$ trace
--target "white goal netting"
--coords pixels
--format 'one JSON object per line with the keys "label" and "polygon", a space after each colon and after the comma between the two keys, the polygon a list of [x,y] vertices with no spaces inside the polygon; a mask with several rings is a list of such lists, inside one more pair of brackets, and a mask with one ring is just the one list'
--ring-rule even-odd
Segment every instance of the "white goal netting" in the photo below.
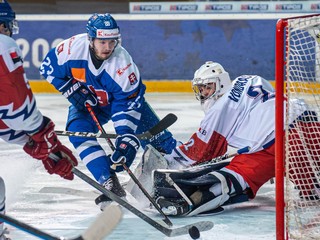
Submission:
{"label": "white goal netting", "polygon": [[[289,239],[320,239],[320,15],[314,16],[288,19],[285,31],[285,85],[285,92],[288,102],[286,111],[285,134],[285,222],[287,235]],[[294,98],[308,103],[306,105],[301,102],[294,101]],[[298,119],[292,116],[298,116]]]}

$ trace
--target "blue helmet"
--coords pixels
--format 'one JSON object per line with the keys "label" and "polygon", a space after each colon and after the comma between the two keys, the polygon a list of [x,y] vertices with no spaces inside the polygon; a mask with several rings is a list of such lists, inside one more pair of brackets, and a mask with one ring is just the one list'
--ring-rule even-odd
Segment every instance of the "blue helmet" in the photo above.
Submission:
{"label": "blue helmet", "polygon": [[120,34],[120,29],[117,24],[113,17],[108,13],[104,14],[100,14],[94,13],[89,19],[86,26],[88,36],[90,40],[92,40],[96,38],[101,39],[119,39],[121,35]]}
{"label": "blue helmet", "polygon": [[15,13],[12,9],[8,2],[5,0],[0,0],[0,23],[4,23],[6,28],[8,28],[11,34],[16,34],[19,32],[19,28],[16,20],[15,19]]}

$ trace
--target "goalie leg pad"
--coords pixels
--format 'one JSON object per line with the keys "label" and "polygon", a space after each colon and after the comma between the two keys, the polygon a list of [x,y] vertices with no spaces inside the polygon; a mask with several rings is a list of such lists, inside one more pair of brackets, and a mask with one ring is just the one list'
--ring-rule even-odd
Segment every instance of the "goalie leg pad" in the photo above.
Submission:
{"label": "goalie leg pad", "polygon": [[153,193],[154,197],[162,196],[166,197],[170,197],[170,193],[175,196],[179,196],[179,192],[173,186],[173,182],[179,186],[183,192],[189,195],[195,191],[200,187],[203,189],[207,189],[211,186],[217,183],[220,183],[220,180],[210,173],[212,169],[221,168],[224,166],[229,164],[229,162],[224,162],[226,163],[221,164],[206,166],[202,166],[196,167],[180,170],[172,170],[162,169],[154,170],[152,175],[153,177],[152,181],[153,183]]}
{"label": "goalie leg pad", "polygon": [[[218,164],[203,166],[195,167],[179,170],[172,170],[160,169],[153,171],[153,179],[154,185],[155,187],[160,186],[167,186],[168,184],[167,180],[166,179],[168,175],[173,181],[177,183],[181,183],[187,185],[205,185],[209,184],[210,185],[214,184],[216,180],[207,174],[213,171],[218,170],[229,164],[229,162],[226,162],[222,164]],[[207,183],[202,183],[202,179],[205,182]]]}
{"label": "goalie leg pad", "polygon": [[[229,204],[247,201],[248,197],[245,193],[246,187],[242,186],[236,177],[227,169],[223,170],[214,171],[196,178],[186,179],[181,179],[177,178],[178,174],[180,177],[184,176],[190,177],[189,173],[185,175],[181,171],[173,170],[160,170],[154,171],[155,185],[155,192],[157,193],[156,197],[163,197],[167,200],[165,208],[170,209],[168,205],[171,201],[173,206],[178,209],[181,204],[177,205],[176,202],[179,201],[192,202],[189,206],[192,205],[192,209],[187,212],[179,211],[173,213],[173,215],[183,215],[192,216],[204,213],[210,213],[214,210],[226,204]],[[187,197],[182,196],[176,187],[180,188]],[[174,176],[176,179],[172,181],[171,176]]]}
{"label": "goalie leg pad", "polygon": [[188,179],[176,179],[175,182],[180,185],[180,184],[192,186],[209,186],[209,187],[213,185],[213,184],[220,183],[219,179],[213,175],[211,174],[205,174],[205,175],[194,178]]}
{"label": "goalie leg pad", "polygon": [[[158,169],[163,169],[167,168],[167,163],[163,156],[152,146],[151,145],[147,145],[143,154],[142,159],[139,163],[134,172],[134,174],[139,181],[139,182],[143,183],[143,185],[145,189],[148,193],[152,195],[153,193],[153,185],[152,178],[153,170]],[[139,188],[135,183],[133,180],[130,180],[126,188],[130,193],[133,196],[138,200],[146,199],[144,195]]]}
{"label": "goalie leg pad", "polygon": [[174,180],[179,179],[189,179],[199,177],[209,173],[215,171],[219,170],[228,165],[229,165],[230,161],[225,161],[227,162],[222,162],[214,164],[202,165],[192,167],[179,170],[175,170],[167,171],[170,173],[170,177]]}
{"label": "goalie leg pad", "polygon": [[[173,187],[167,188],[169,187],[158,187],[154,193],[154,197],[156,198],[160,196],[167,198],[180,198],[182,197],[178,190],[172,186]],[[185,194],[185,195],[189,196],[197,190],[195,187],[184,187],[178,186]]]}
{"label": "goalie leg pad", "polygon": [[168,164],[166,160],[161,154],[161,153],[156,150],[153,146],[149,145],[147,145],[143,154],[141,163],[142,173],[148,174],[151,176],[152,171],[156,169],[166,169],[168,168]]}
{"label": "goalie leg pad", "polygon": [[206,197],[201,196],[201,198],[195,194],[191,195],[190,199],[195,203],[195,209],[188,214],[188,216],[192,216],[197,215],[201,213],[208,212],[220,207],[228,203],[229,204],[241,202],[248,200],[248,196],[244,192],[241,185],[238,181],[233,174],[222,170],[209,173],[211,174],[218,179],[219,179],[220,183],[214,184],[209,190],[210,193],[214,192],[214,188],[220,188],[221,194],[216,196],[215,194],[209,195],[211,194],[206,194]]}

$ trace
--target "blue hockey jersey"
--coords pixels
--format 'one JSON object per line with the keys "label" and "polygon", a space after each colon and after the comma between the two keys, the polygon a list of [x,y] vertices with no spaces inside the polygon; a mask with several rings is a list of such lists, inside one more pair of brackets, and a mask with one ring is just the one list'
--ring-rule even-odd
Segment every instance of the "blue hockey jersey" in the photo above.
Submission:
{"label": "blue hockey jersey", "polygon": [[[99,102],[98,107],[93,108],[99,120],[102,125],[106,123],[111,119],[117,134],[133,133],[138,134],[148,130],[160,121],[158,118],[145,100],[144,95],[146,87],[142,82],[139,71],[128,52],[122,46],[118,44],[115,48],[111,56],[106,60],[99,62],[102,65],[95,66],[91,58],[90,43],[86,34],[79,34],[61,42],[57,47],[52,49],[47,55],[43,61],[40,68],[40,72],[57,90],[62,91],[63,86],[71,79],[78,81],[85,85],[95,93]],[[102,183],[115,171],[110,168],[111,163],[110,158],[96,139],[88,138],[70,137],[70,141],[76,149],[82,160],[97,180]],[[74,131],[97,132],[98,130],[88,111],[81,111],[70,105],[67,127],[67,130]],[[149,140],[142,140],[141,144],[143,148],[149,143],[157,149],[169,154],[176,145],[176,140],[172,138],[172,134],[166,130],[158,136]],[[121,168],[117,167],[117,171],[121,171]]]}
{"label": "blue hockey jersey", "polygon": [[[89,41],[86,34],[79,34],[61,42],[58,46],[50,51],[45,58],[40,68],[40,72],[58,91],[69,80],[72,78],[84,84],[95,93],[99,101],[99,107],[106,115],[111,117],[116,131],[119,134],[135,132],[141,116],[140,106],[144,101],[145,85],[142,83],[139,71],[128,52],[119,44],[114,50],[110,58],[102,62],[102,64],[97,70],[95,67],[90,56],[89,45]],[[69,115],[69,119],[74,116]]]}

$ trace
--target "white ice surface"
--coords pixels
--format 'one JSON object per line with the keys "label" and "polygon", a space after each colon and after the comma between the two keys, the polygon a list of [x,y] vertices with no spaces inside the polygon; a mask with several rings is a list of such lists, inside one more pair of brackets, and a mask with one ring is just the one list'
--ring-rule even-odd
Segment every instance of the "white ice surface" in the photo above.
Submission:
{"label": "white ice surface", "polygon": [[[41,163],[27,156],[23,151],[20,146],[10,145],[0,141],[0,167],[0,175],[5,179],[7,191],[7,214],[53,235],[69,238],[80,235],[90,224],[100,212],[99,208],[94,204],[94,198],[97,194],[91,186],[76,177],[73,181],[68,181],[46,173]],[[223,213],[213,216],[185,218],[170,218],[176,227],[204,220],[211,220],[215,225],[212,230],[201,233],[201,239],[211,240],[215,239],[224,240],[268,240],[275,239],[274,184],[267,183],[260,190],[255,200],[245,203],[229,206]],[[170,112],[178,116],[177,122],[169,129],[178,140],[185,141],[197,130],[203,115],[198,102],[192,94],[154,94],[147,94],[146,98],[159,116],[161,118]],[[180,240],[192,239],[188,236],[169,238],[145,222],[126,210],[124,210],[124,216],[121,222],[113,232],[105,239],[134,240],[146,239],[151,240],[166,239]],[[63,130],[66,123],[68,103],[61,95],[36,95],[38,105],[43,114],[51,118],[56,123],[56,130]],[[13,240],[39,239],[8,225],[10,236]],[[80,190],[80,196],[50,192],[50,188],[65,187]],[[72,149],[67,137],[60,137],[61,141]],[[130,178],[125,172],[119,175],[122,182]],[[83,164],[79,161],[79,169],[90,175]],[[111,123],[104,126],[107,131],[114,132]],[[49,193],[39,192],[45,187],[49,188]],[[153,219],[161,220],[160,216],[150,214]],[[140,151],[133,168],[141,157],[142,151]],[[109,150],[107,145],[101,140],[102,144]]]}

